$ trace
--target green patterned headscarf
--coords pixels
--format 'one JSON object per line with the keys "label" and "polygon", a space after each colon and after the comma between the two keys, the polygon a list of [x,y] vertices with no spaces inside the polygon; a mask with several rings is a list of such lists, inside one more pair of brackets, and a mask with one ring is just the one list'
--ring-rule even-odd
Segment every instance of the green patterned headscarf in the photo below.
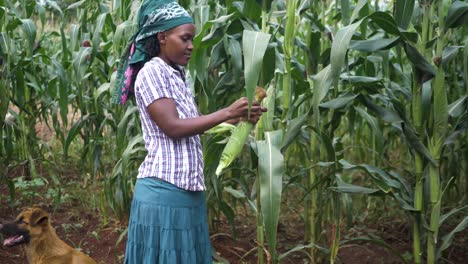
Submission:
{"label": "green patterned headscarf", "polygon": [[128,100],[129,95],[133,94],[133,90],[136,77],[143,64],[152,58],[145,49],[144,44],[147,37],[153,36],[160,32],[166,31],[183,24],[193,23],[193,20],[186,10],[173,0],[145,0],[139,10],[137,18],[138,20],[138,27],[137,31],[131,38],[119,68],[117,72],[117,76],[112,99],[115,103],[123,104]]}

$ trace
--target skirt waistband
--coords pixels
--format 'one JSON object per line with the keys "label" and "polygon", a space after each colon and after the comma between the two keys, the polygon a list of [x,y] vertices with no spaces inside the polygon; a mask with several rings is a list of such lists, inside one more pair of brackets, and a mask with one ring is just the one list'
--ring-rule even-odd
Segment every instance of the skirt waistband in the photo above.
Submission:
{"label": "skirt waistband", "polygon": [[170,183],[158,178],[150,177],[152,178],[141,178],[137,179],[134,194],[134,198],[140,202],[155,204],[173,205],[179,207],[195,207],[204,205],[205,199],[204,191],[188,191],[180,188]]}

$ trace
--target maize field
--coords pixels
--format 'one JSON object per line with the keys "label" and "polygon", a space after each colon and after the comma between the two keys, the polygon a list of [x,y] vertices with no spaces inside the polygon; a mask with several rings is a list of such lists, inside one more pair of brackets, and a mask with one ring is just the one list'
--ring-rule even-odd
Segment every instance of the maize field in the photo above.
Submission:
{"label": "maize field", "polygon": [[[224,123],[202,135],[207,205],[214,263],[463,263],[468,257],[468,26],[468,1],[458,0],[178,0],[192,15],[196,28],[192,56],[186,69],[200,112],[206,114],[228,106],[243,95],[253,102],[257,85],[267,92],[261,104],[268,109],[256,125],[242,128],[245,136],[236,147],[237,155],[221,167],[220,158],[236,127]],[[118,66],[129,38],[136,29],[136,16],[141,0],[0,0],[0,223],[13,220],[21,208],[37,204],[48,209],[56,223],[59,236],[69,234],[68,243],[96,258],[99,263],[122,263],[131,201],[139,166],[146,154],[136,103],[132,100],[124,106],[110,103]],[[27,263],[20,253],[0,246],[1,263]]]}

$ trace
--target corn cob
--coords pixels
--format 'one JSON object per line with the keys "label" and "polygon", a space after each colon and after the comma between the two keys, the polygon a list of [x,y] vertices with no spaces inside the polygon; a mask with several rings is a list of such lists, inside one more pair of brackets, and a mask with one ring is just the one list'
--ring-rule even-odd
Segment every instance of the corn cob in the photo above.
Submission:
{"label": "corn cob", "polygon": [[[218,166],[216,170],[216,175],[219,176],[223,169],[227,168],[241,152],[246,141],[250,133],[253,128],[253,123],[246,121],[240,121],[234,129],[221,155],[220,161]],[[263,88],[257,86],[255,93],[255,100],[260,103],[266,95],[266,93]]]}
{"label": "corn cob", "polygon": [[222,123],[206,131],[205,132],[205,133],[210,134],[221,134],[225,132],[229,132],[232,133],[236,126],[231,124],[226,123]]}

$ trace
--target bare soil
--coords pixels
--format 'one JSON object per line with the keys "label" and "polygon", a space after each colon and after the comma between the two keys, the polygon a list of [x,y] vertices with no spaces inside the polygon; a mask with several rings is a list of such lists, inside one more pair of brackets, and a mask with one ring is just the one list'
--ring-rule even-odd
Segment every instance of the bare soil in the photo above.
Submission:
{"label": "bare soil", "polygon": [[[102,222],[102,215],[98,209],[91,209],[76,201],[62,204],[55,209],[47,199],[37,198],[35,203],[50,212],[52,224],[60,238],[72,246],[88,254],[99,263],[122,263],[125,251],[126,237],[121,235],[126,228],[117,221],[112,219],[104,226]],[[232,263],[256,263],[256,230],[254,217],[248,214],[248,210],[241,207],[235,220],[236,228],[235,234],[225,219],[221,218],[216,224],[217,231],[211,234],[213,246],[220,257]],[[408,227],[404,221],[396,219],[395,221],[386,221],[381,224],[377,224],[372,227],[354,227],[348,230],[343,227],[342,241],[366,235],[379,236],[399,254],[407,258],[408,263],[411,263],[411,242]],[[354,264],[373,263],[382,263],[386,264],[403,263],[401,259],[385,248],[375,244],[363,241],[341,244],[338,256],[338,263]],[[284,208],[286,213],[281,216],[278,232],[279,253],[284,253],[302,243],[304,238],[304,226],[298,214]],[[22,197],[17,197],[14,207],[10,205],[8,188],[3,184],[0,188],[0,223],[12,221],[21,210],[32,204],[19,204],[18,201],[28,201]],[[454,243],[447,251],[441,263],[463,263],[468,257],[466,248],[468,244],[467,231],[456,236]],[[27,263],[21,246],[9,248],[0,245],[0,259],[2,264],[16,264]],[[281,263],[310,263],[307,253],[311,249],[305,249],[290,254],[281,260]],[[265,263],[269,263],[270,257],[268,252],[265,257]],[[321,263],[329,263],[324,258]],[[37,191],[44,193],[46,189]]]}

